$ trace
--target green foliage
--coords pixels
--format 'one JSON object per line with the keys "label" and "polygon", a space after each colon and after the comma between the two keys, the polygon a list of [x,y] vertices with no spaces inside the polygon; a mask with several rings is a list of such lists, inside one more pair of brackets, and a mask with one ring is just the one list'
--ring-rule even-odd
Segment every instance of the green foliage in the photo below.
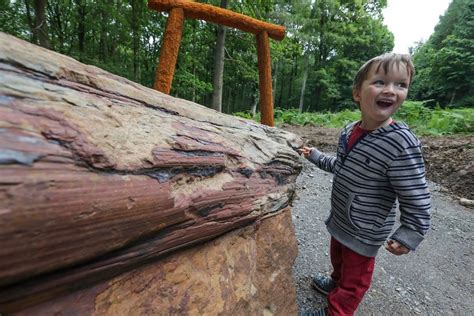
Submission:
{"label": "green foliage", "polygon": [[[45,12],[48,36],[52,49],[60,53],[68,55],[82,62],[94,65],[111,72],[148,86],[152,86],[160,41],[163,32],[166,19],[163,15],[147,9],[146,0],[118,0],[114,1],[68,0],[50,0],[46,2]],[[35,15],[34,0],[14,1],[0,0],[0,30],[38,44],[32,32]]]}
{"label": "green foliage", "polygon": [[[303,111],[325,112],[329,121],[330,113],[353,107],[351,93],[352,80],[357,70],[366,60],[393,48],[393,36],[383,23],[382,11],[387,5],[387,0],[257,0],[229,1],[229,9],[258,19],[286,26],[286,36],[282,42],[270,40],[272,58],[274,105],[282,110],[301,107]],[[146,0],[125,0],[103,1],[81,0],[44,0],[47,36],[53,50],[101,68],[149,87],[153,84],[160,49],[168,13],[158,13],[148,9]],[[410,96],[418,100],[433,99],[437,103],[450,107],[470,107],[474,102],[474,18],[472,0],[453,0],[429,41],[418,46],[414,56],[417,72]],[[213,69],[213,51],[216,44],[216,24],[186,18],[171,94],[209,106],[211,102]],[[247,111],[258,101],[259,83],[255,35],[230,28],[226,32],[223,101],[223,110],[227,113]],[[38,37],[33,34],[35,18],[35,0],[0,0],[0,30],[38,44]],[[294,113],[281,115],[287,121],[317,123],[324,120],[304,118]],[[199,2],[219,5],[221,0],[200,0]]]}
{"label": "green foliage", "polygon": [[443,135],[463,133],[470,134],[474,133],[474,107],[466,108],[444,109],[437,105],[433,110],[424,106],[422,102],[414,102],[406,101],[398,111],[395,116],[395,119],[406,122],[417,134],[424,135]]}
{"label": "green foliage", "polygon": [[295,109],[284,110],[280,109],[275,109],[275,121],[277,125],[283,124],[284,123],[294,125],[304,125],[311,124],[320,126],[337,127],[341,127],[351,122],[356,120],[360,118],[360,113],[356,111],[345,110],[337,113],[326,112],[322,113],[312,112],[307,112],[299,113],[299,111]]}
{"label": "green foliage", "polygon": [[260,113],[256,113],[254,116],[250,111],[242,111],[240,112],[236,112],[232,114],[235,116],[240,117],[245,119],[252,120],[259,122],[260,120]]}
{"label": "green foliage", "polygon": [[[286,51],[282,54],[273,56],[273,61],[277,64],[274,75],[276,79],[275,92],[275,104],[279,107],[295,107],[299,105],[300,98],[303,94],[303,100],[302,108],[306,110],[338,110],[347,106],[351,99],[351,88],[352,80],[357,70],[366,60],[393,48],[393,36],[382,22],[382,10],[386,5],[386,1],[380,0],[321,0],[317,1],[303,0],[290,1],[278,0],[273,14],[286,26],[288,31],[287,35],[294,43],[299,43],[300,51]],[[307,70],[307,85],[303,86],[303,78]]]}
{"label": "green foliage", "polygon": [[20,13],[21,7],[21,3],[18,1],[10,3],[10,0],[0,0],[0,31],[6,32],[13,35],[23,39],[28,40],[27,33],[24,31],[23,26],[26,22],[26,17]]}
{"label": "green foliage", "polygon": [[439,103],[452,107],[462,107],[471,106],[474,100],[474,5],[471,0],[453,0],[435,28],[434,32],[427,42],[418,46],[415,50],[414,61],[417,71],[412,88],[411,96],[418,100],[434,99]]}
{"label": "green foliage", "polygon": [[233,115],[239,117],[247,119],[253,120],[254,118],[251,112],[247,111],[243,111],[241,112],[234,112]]}
{"label": "green foliage", "polygon": [[[396,114],[394,120],[405,122],[418,135],[434,135],[438,136],[452,134],[470,134],[474,133],[474,108],[444,109],[438,106],[434,110],[423,105],[423,102],[410,101],[406,101]],[[300,113],[295,109],[275,109],[275,124],[280,127],[282,124],[299,125],[311,125],[337,128],[341,128],[351,122],[360,120],[360,114],[359,110],[344,110],[336,113],[328,112],[308,112]],[[259,117],[252,117],[251,113],[247,112],[239,112],[234,115],[248,119],[252,119],[259,121]]]}
{"label": "green foliage", "polygon": [[[357,111],[344,110],[338,113],[326,112],[321,113],[315,112],[305,112],[301,113],[296,109],[281,109],[277,108],[274,112],[275,125],[287,124],[294,125],[305,125],[310,124],[319,126],[334,127],[342,127],[347,124],[360,118],[360,113]],[[252,113],[244,111],[246,112],[237,112],[232,114],[236,116],[257,121],[259,120],[259,115],[252,117]]]}

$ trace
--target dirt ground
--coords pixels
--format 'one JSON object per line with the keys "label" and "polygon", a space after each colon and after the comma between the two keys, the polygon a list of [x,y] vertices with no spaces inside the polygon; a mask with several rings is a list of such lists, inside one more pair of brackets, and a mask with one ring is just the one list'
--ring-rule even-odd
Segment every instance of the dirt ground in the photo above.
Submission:
{"label": "dirt ground", "polygon": [[[470,200],[474,200],[474,135],[453,135],[449,136],[432,137],[434,136],[420,137],[422,143],[426,166],[427,176],[428,179],[442,186],[443,190],[457,198],[465,198]],[[305,126],[282,125],[281,128],[301,136],[309,146],[317,147],[320,151],[334,152],[336,148],[340,129],[318,127],[309,125]]]}

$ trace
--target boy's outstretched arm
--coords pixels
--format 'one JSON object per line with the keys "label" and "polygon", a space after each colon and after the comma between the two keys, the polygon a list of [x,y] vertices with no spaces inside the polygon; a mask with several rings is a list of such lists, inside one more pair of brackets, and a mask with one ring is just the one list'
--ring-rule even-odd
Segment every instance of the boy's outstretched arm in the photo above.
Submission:
{"label": "boy's outstretched arm", "polygon": [[307,147],[306,146],[302,147],[302,148],[298,150],[300,154],[302,154],[307,160],[311,154],[311,153],[314,148],[310,147]]}
{"label": "boy's outstretched arm", "polygon": [[298,150],[304,157],[313,163],[321,169],[328,172],[334,173],[334,169],[336,161],[336,157],[335,156],[327,155],[321,152],[315,148],[313,147],[307,147],[305,146]]}

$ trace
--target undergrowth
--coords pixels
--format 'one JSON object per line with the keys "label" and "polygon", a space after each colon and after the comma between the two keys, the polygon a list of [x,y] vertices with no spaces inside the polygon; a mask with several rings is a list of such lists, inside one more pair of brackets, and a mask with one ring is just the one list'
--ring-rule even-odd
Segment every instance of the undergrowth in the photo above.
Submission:
{"label": "undergrowth", "polygon": [[[432,135],[437,136],[455,134],[470,134],[474,133],[474,108],[443,109],[439,107],[432,109],[424,106],[422,101],[406,101],[394,116],[394,120],[405,122],[417,135]],[[349,123],[360,119],[360,114],[359,110],[345,110],[336,113],[330,112],[309,112],[299,113],[297,109],[290,109],[284,110],[276,108],[274,112],[275,126],[281,126],[282,124],[299,125],[306,125],[310,124],[315,126],[341,128]],[[238,112],[233,115],[245,118],[260,121],[259,113],[253,117],[250,112]]]}

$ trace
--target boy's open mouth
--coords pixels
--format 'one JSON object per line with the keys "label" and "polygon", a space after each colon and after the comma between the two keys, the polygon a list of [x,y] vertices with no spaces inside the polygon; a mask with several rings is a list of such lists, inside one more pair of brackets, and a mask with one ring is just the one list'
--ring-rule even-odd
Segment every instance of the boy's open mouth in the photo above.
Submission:
{"label": "boy's open mouth", "polygon": [[387,108],[393,105],[394,103],[394,101],[388,100],[379,100],[376,102],[378,106],[383,108]]}

